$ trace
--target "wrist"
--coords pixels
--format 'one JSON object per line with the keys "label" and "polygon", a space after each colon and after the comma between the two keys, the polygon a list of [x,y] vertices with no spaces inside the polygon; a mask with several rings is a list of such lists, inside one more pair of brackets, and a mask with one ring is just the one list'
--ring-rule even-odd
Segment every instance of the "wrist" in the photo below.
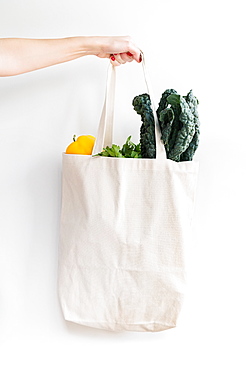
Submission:
{"label": "wrist", "polygon": [[83,55],[97,55],[105,50],[105,37],[101,36],[80,36],[78,37],[79,49]]}

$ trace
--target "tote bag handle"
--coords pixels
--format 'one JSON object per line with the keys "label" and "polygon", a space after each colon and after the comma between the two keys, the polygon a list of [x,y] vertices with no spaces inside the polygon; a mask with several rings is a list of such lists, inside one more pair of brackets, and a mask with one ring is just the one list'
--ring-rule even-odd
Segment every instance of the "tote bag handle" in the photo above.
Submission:
{"label": "tote bag handle", "polygon": [[[92,155],[96,154],[100,152],[107,146],[112,146],[113,137],[114,115],[115,90],[116,78],[116,67],[110,64],[108,71],[107,80],[107,84],[104,104],[98,128],[97,134],[96,141],[94,146]],[[161,134],[158,120],[155,107],[153,100],[153,94],[150,86],[149,79],[146,67],[145,58],[142,52],[142,62],[143,72],[148,94],[149,94],[155,123],[156,154],[156,159],[166,159],[166,153],[165,148],[161,140]]]}

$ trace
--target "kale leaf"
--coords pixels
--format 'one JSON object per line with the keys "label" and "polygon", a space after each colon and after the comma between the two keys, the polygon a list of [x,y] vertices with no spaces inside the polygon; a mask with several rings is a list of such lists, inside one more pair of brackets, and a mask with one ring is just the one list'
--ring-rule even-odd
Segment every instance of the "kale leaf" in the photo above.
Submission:
{"label": "kale leaf", "polygon": [[192,90],[185,96],[178,95],[176,91],[172,89],[167,89],[162,95],[157,111],[157,115],[162,135],[162,139],[167,153],[167,158],[178,162],[181,161],[191,161],[198,146],[200,133],[200,126],[197,107],[199,103],[197,99],[193,94]]}
{"label": "kale leaf", "polygon": [[134,98],[132,103],[135,111],[141,116],[142,124],[140,128],[140,136],[141,154],[143,158],[155,158],[156,156],[155,128],[155,125],[153,113],[151,106],[151,103],[149,95],[145,93]]}

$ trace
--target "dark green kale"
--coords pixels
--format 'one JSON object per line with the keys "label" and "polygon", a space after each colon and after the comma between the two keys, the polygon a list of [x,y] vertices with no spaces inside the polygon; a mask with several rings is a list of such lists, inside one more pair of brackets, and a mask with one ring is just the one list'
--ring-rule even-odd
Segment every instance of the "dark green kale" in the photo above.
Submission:
{"label": "dark green kale", "polygon": [[185,98],[189,106],[194,117],[195,131],[194,135],[187,149],[181,156],[181,161],[191,161],[193,158],[194,154],[197,149],[199,144],[200,130],[200,124],[198,112],[198,106],[199,102],[198,100],[193,94],[192,89],[187,95]]}
{"label": "dark green kale", "polygon": [[192,160],[195,152],[198,146],[200,133],[199,124],[199,120],[197,108],[198,102],[197,98],[193,94],[191,90],[186,97],[179,96],[176,91],[172,89],[167,89],[162,95],[157,111],[157,115],[161,131],[163,143],[164,143],[167,154],[167,158],[178,162]]}
{"label": "dark green kale", "polygon": [[156,156],[155,128],[155,124],[150,98],[148,94],[142,94],[134,98],[132,103],[135,111],[141,116],[142,124],[140,130],[140,140],[141,152],[142,158],[155,158]]}
{"label": "dark green kale", "polygon": [[168,104],[167,99],[169,95],[173,94],[177,94],[177,91],[173,89],[166,89],[162,95],[161,97],[157,111],[156,111],[158,119],[159,119],[160,115],[161,112],[168,107]]}
{"label": "dark green kale", "polygon": [[181,154],[185,152],[189,146],[190,142],[191,142],[195,132],[195,128],[194,117],[190,109],[188,104],[184,98],[177,94],[173,94],[168,96],[168,102],[171,106],[174,112],[175,119],[174,120],[173,129],[170,136],[169,145],[169,149],[168,158],[173,160],[179,162]]}
{"label": "dark green kale", "polygon": [[160,112],[159,118],[159,122],[161,133],[161,138],[165,146],[166,152],[168,153],[170,148],[169,147],[169,142],[170,136],[172,129],[173,122],[175,117],[173,110],[170,108],[166,108]]}

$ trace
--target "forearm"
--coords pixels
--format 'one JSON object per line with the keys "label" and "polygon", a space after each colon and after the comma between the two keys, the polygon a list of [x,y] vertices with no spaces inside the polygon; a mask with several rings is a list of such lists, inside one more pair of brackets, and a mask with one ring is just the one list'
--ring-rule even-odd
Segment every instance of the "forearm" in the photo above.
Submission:
{"label": "forearm", "polygon": [[100,58],[109,58],[113,55],[111,61],[114,65],[118,65],[135,60],[140,62],[140,52],[139,48],[135,46],[133,42],[129,36],[80,36],[55,39],[30,39],[16,38],[0,39],[0,77],[17,75],[54,65],[66,62],[88,55],[95,55]]}
{"label": "forearm", "polygon": [[102,48],[96,38],[90,37],[68,37],[70,38],[54,39],[22,39],[18,38],[8,39],[0,39],[0,76],[9,76],[24,73],[73,60],[74,59],[87,55],[91,55],[96,54],[96,49]]}

